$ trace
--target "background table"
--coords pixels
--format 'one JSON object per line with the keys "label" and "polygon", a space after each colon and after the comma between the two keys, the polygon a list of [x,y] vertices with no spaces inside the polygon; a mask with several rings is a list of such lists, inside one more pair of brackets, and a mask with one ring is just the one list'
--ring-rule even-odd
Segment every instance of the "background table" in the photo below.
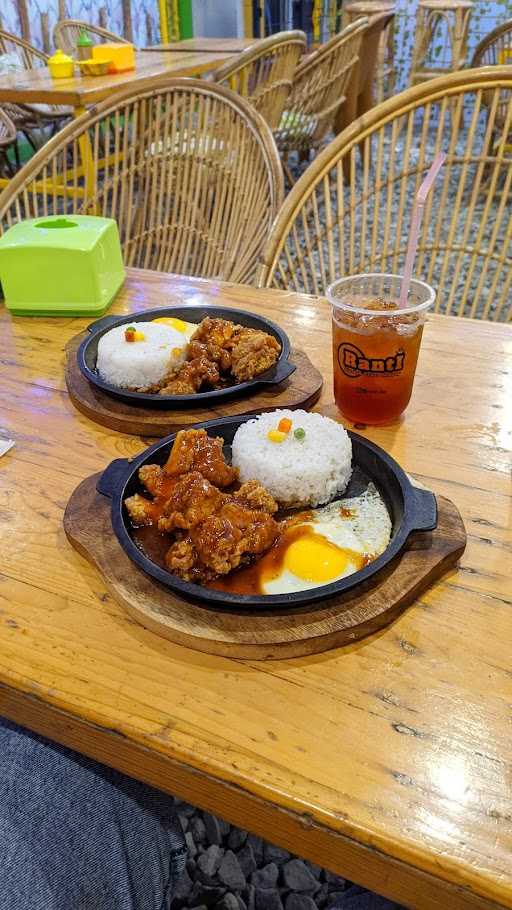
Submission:
{"label": "background table", "polygon": [[[99,575],[67,544],[61,520],[70,493],[84,477],[102,469],[112,458],[135,455],[147,445],[143,440],[111,433],[80,416],[68,400],[63,383],[63,346],[87,321],[78,319],[12,319],[2,310],[0,337],[2,434],[16,438],[16,447],[0,461],[0,712],[33,729],[185,799],[404,904],[424,910],[461,910],[512,906],[510,769],[512,680],[511,521],[510,435],[512,422],[512,327],[434,316],[426,327],[413,399],[403,423],[360,431],[382,445],[425,485],[453,499],[465,518],[469,544],[460,567],[426,593],[386,630],[352,646],[310,658],[262,663],[215,658],[176,646],[139,627],[111,600]],[[222,302],[265,314],[277,320],[325,373],[324,411],[331,403],[331,343],[328,305],[312,298],[133,271],[113,310],[123,312],[175,302]]]}
{"label": "background table", "polygon": [[252,38],[243,38],[233,37],[229,38],[195,37],[188,39],[144,48],[145,51],[181,51],[207,53],[224,53],[232,55],[236,55],[247,48],[259,43],[264,39]]}
{"label": "background table", "polygon": [[192,76],[213,70],[232,56],[230,52],[218,53],[193,53],[189,51],[163,52],[153,52],[139,51],[136,55],[136,69],[121,73],[107,74],[103,76],[82,76],[78,74],[69,79],[53,79],[47,67],[0,75],[0,102],[12,102],[20,104],[42,103],[71,106],[78,110],[77,116],[88,106],[109,97],[117,88],[123,88],[128,85],[136,85],[146,79],[167,73],[173,76]]}
{"label": "background table", "polygon": [[[78,74],[69,79],[53,79],[47,67],[39,68],[0,76],[0,102],[13,102],[17,104],[49,104],[72,106],[74,117],[78,117],[91,105],[103,100],[119,89],[132,85],[141,87],[146,79],[165,74],[176,77],[195,76],[213,70],[231,57],[231,53],[201,53],[177,52],[148,53],[139,50],[136,55],[136,69],[122,73],[99,76],[82,76]],[[94,165],[89,136],[86,132],[79,140],[82,173],[86,174],[89,181],[94,184]],[[9,178],[0,178],[0,190],[9,183]]]}

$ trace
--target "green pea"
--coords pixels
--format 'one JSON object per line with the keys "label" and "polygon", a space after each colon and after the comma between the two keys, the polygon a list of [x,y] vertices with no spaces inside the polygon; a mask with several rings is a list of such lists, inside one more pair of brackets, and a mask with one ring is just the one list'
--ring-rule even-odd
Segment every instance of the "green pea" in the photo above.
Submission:
{"label": "green pea", "polygon": [[304,439],[306,435],[305,430],[300,427],[294,430],[294,436],[297,440],[301,440],[300,441]]}

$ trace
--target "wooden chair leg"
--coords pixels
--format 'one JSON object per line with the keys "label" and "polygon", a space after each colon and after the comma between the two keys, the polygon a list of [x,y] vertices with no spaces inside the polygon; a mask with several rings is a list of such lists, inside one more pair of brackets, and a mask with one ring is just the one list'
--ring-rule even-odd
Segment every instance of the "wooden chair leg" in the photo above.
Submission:
{"label": "wooden chair leg", "polygon": [[290,188],[294,186],[295,180],[292,174],[287,160],[283,160],[283,169],[285,176],[289,182]]}

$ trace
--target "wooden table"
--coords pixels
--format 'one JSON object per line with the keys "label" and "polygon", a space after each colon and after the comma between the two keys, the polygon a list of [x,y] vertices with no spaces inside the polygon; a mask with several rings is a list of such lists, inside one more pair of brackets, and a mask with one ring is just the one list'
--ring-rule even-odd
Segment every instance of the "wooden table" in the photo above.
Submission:
{"label": "wooden table", "polygon": [[[0,460],[0,712],[9,718],[202,807],[407,906],[427,910],[469,910],[512,907],[511,714],[512,691],[511,502],[510,449],[512,422],[512,327],[434,315],[426,328],[414,394],[404,422],[365,432],[436,493],[451,497],[463,514],[470,540],[461,564],[384,631],[354,645],[311,658],[263,663],[216,658],[176,646],[139,627],[111,599],[100,577],[67,543],[62,527],[63,510],[72,491],[83,478],[102,469],[113,458],[138,454],[147,443],[97,427],[74,410],[66,395],[63,377],[63,346],[88,321],[77,319],[12,319],[2,311],[0,335],[2,435],[14,437],[17,446]],[[312,298],[133,271],[113,310],[125,312],[176,301],[228,303],[276,318],[326,375],[322,408],[331,406],[330,325],[327,304]]]}
{"label": "wooden table", "polygon": [[136,69],[127,72],[102,76],[83,76],[77,75],[69,79],[53,79],[50,75],[48,68],[44,67],[0,76],[0,103],[9,102],[24,104],[41,103],[72,106],[77,116],[87,107],[108,97],[116,90],[132,84],[136,85],[146,79],[167,73],[173,76],[193,76],[215,69],[232,56],[228,52],[213,53],[209,52],[193,53],[189,51],[163,52],[153,52],[139,51],[136,55]]}
{"label": "wooden table", "polygon": [[236,55],[247,48],[259,43],[263,39],[259,38],[253,38],[223,37],[219,38],[207,37],[196,37],[165,44],[160,44],[145,48],[144,51],[163,51],[167,52],[172,51],[181,51],[207,53],[220,53],[232,55]]}
{"label": "wooden table", "polygon": [[[167,73],[171,76],[196,76],[215,69],[231,57],[230,53],[210,53],[173,52],[147,53],[139,50],[136,55],[136,69],[127,72],[102,76],[82,76],[78,74],[70,79],[53,79],[47,67],[38,68],[10,74],[0,75],[0,105],[5,102],[21,104],[43,104],[72,106],[74,116],[79,117],[90,105],[100,102],[125,86],[142,84],[144,80]],[[79,140],[82,171],[93,184],[95,179],[93,157],[87,132]],[[0,189],[8,184],[8,178],[0,178]]]}

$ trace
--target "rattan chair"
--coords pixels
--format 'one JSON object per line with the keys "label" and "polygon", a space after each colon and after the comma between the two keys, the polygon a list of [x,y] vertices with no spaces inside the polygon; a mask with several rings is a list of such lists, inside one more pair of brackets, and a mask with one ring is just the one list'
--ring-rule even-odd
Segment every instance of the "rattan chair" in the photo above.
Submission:
{"label": "rattan chair", "polygon": [[86,31],[94,43],[116,42],[117,43],[129,43],[126,39],[101,27],[84,21],[68,19],[64,19],[57,22],[53,31],[53,41],[56,48],[60,48],[68,54],[76,54],[77,41],[82,31]]}
{"label": "rattan chair", "polygon": [[493,65],[510,65],[512,62],[512,20],[508,20],[498,26],[485,36],[476,47],[470,64],[471,68]]}
{"label": "rattan chair", "polygon": [[9,151],[12,147],[15,151],[17,164],[19,161],[17,151],[17,133],[15,124],[4,110],[0,109],[0,164],[5,172],[11,177],[14,172],[12,164],[8,156]]}
{"label": "rattan chair", "polygon": [[[35,150],[36,146],[32,133],[33,130],[49,125],[54,133],[72,114],[71,108],[54,105],[41,105],[33,106],[29,104],[20,105],[11,103],[2,103],[3,108],[19,130],[24,133]],[[48,55],[38,49],[23,39],[4,30],[0,29],[0,54],[16,54],[21,67],[28,70],[47,66]]]}
{"label": "rattan chair", "polygon": [[[147,81],[143,90],[129,86],[64,128],[15,176],[0,197],[0,228],[3,232],[14,221],[60,213],[70,215],[84,213],[113,217],[118,222],[125,265],[244,282],[251,282],[264,243],[283,198],[283,180],[280,162],[270,128],[249,103],[225,88],[195,79],[172,79],[165,75]],[[87,175],[79,177],[80,157],[86,137],[94,155]]]}
{"label": "rattan chair", "polygon": [[225,85],[249,100],[273,129],[278,127],[291,90],[298,61],[306,48],[306,35],[300,31],[289,31],[279,33],[265,39],[247,49],[213,73],[212,80],[217,83]]}
{"label": "rattan chair", "polygon": [[345,102],[338,110],[335,120],[335,132],[339,133],[357,117],[361,115],[374,106],[375,83],[381,78],[377,76],[378,57],[382,40],[389,28],[390,22],[394,17],[395,13],[383,12],[371,17],[361,39],[359,58],[355,66],[349,91]]}
{"label": "rattan chair", "polygon": [[[257,284],[321,294],[339,276],[376,271],[399,273],[403,270],[414,196],[436,152],[442,150],[447,154],[446,164],[427,202],[414,273],[436,287],[438,312],[503,321],[512,319],[512,219],[508,198],[512,183],[512,153],[507,143],[512,117],[512,67],[491,67],[483,69],[461,71],[415,86],[376,107],[350,125],[317,158],[293,188],[275,222],[264,252]],[[497,133],[496,116],[504,92],[508,97],[506,121]],[[498,137],[490,149],[492,135]]]}
{"label": "rattan chair", "polygon": [[278,129],[274,131],[276,142],[283,159],[287,176],[293,180],[287,165],[287,158],[291,152],[308,153],[316,151],[333,129],[336,116],[340,106],[344,104],[351,86],[351,77],[358,60],[358,55],[362,36],[368,24],[368,19],[362,18],[353,23],[306,58],[298,67],[294,78],[293,87]]}

